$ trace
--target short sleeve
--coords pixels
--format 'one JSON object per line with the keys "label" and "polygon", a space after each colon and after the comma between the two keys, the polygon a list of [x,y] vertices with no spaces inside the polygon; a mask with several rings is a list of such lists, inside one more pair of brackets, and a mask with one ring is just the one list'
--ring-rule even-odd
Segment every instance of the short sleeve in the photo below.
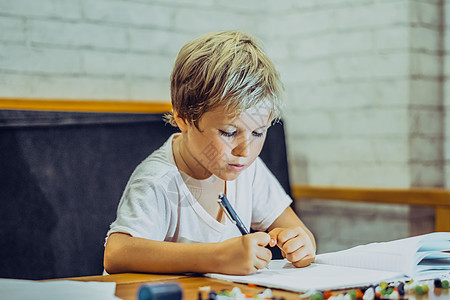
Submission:
{"label": "short sleeve", "polygon": [[107,236],[115,232],[120,232],[127,233],[134,237],[163,241],[167,233],[169,224],[168,223],[170,213],[167,204],[167,196],[163,188],[159,187],[153,183],[142,179],[131,179],[126,188],[121,199],[118,207],[116,220],[111,224]]}
{"label": "short sleeve", "polygon": [[252,226],[253,229],[259,231],[265,231],[284,211],[292,202],[291,197],[286,193],[281,185],[275,177],[260,158],[255,159],[255,169],[254,180],[252,185],[253,203]]}

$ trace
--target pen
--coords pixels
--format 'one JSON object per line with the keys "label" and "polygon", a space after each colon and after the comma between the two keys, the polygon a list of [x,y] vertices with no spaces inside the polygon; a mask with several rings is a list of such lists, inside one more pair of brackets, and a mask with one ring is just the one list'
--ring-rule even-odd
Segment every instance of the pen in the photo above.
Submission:
{"label": "pen", "polygon": [[244,235],[249,234],[249,232],[229,202],[225,194],[221,193],[219,193],[218,200],[217,200],[219,204],[224,210],[231,222],[235,224],[243,236]]}

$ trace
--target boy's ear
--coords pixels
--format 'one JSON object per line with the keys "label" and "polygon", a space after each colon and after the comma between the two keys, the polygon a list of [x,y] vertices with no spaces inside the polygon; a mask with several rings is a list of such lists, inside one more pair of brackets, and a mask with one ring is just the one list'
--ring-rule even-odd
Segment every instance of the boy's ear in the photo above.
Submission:
{"label": "boy's ear", "polygon": [[186,120],[185,120],[179,116],[179,115],[175,110],[173,113],[174,119],[177,125],[181,132],[185,132],[187,128],[188,124],[187,124]]}

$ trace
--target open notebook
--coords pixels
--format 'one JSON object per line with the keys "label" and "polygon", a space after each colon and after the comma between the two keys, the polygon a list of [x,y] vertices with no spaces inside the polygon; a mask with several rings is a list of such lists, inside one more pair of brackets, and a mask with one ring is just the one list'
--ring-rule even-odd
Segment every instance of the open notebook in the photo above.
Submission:
{"label": "open notebook", "polygon": [[217,274],[205,274],[209,277],[244,283],[252,283],[264,286],[289,290],[299,292],[304,292],[311,289],[324,290],[357,287],[377,284],[382,281],[391,281],[411,278],[418,279],[425,279],[450,274],[450,253],[445,251],[450,251],[450,232],[438,232],[419,236],[387,242],[367,244],[341,251],[318,255],[315,263],[305,268],[296,268],[286,260],[274,260],[269,264],[269,268],[261,270],[254,274],[245,276],[236,276]]}

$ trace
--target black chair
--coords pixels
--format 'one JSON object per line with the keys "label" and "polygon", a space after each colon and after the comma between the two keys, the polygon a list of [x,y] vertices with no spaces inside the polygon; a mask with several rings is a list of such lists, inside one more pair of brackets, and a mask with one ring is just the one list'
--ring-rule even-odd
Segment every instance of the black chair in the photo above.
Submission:
{"label": "black chair", "polygon": [[[161,145],[176,129],[164,122],[161,114],[114,114],[1,110],[0,115],[0,239],[2,243],[0,250],[0,278],[44,279],[102,274],[104,239],[110,223],[114,221],[118,203],[129,176],[138,164]],[[290,193],[283,125],[279,123],[271,127],[261,156],[289,194]]]}

